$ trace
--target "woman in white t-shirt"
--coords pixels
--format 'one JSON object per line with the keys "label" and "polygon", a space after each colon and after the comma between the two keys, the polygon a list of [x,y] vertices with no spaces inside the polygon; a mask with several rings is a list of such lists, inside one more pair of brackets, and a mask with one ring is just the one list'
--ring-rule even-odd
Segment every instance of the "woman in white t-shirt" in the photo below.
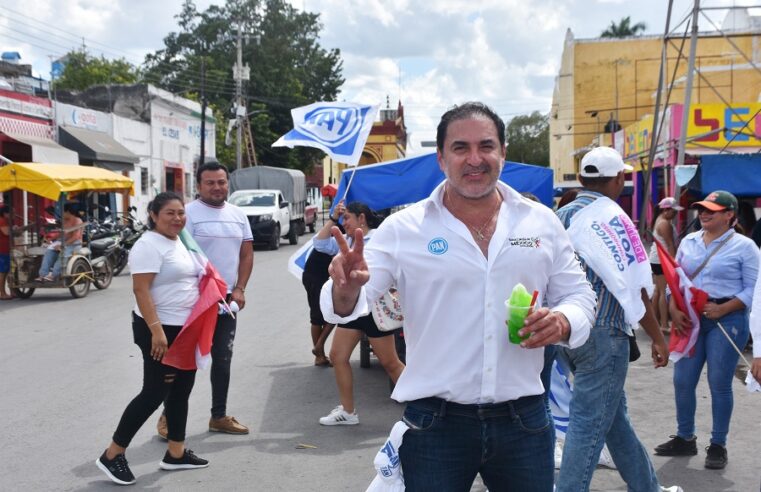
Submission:
{"label": "woman in white t-shirt", "polygon": [[95,463],[114,482],[124,485],[134,483],[135,479],[129,468],[124,453],[137,431],[165,400],[168,429],[168,449],[160,465],[161,469],[172,470],[208,467],[208,461],[199,458],[184,446],[189,396],[195,380],[195,370],[180,370],[162,363],[162,359],[182,328],[199,298],[199,282],[197,269],[188,251],[178,236],[185,225],[185,210],[181,197],[171,191],[158,194],[149,205],[149,228],[136,243],[130,253],[129,262],[136,302],[134,309],[132,326],[134,338],[143,355],[143,386],[140,392],[126,407],[108,448]]}

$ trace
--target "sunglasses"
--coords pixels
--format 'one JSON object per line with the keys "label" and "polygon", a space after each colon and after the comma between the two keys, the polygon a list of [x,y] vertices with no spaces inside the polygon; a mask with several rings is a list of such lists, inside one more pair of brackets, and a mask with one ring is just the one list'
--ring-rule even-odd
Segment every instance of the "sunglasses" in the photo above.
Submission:
{"label": "sunglasses", "polygon": [[702,207],[698,207],[697,212],[699,214],[703,214],[714,215],[715,213],[722,212],[727,212],[731,210],[725,209],[717,211],[710,210],[706,208]]}

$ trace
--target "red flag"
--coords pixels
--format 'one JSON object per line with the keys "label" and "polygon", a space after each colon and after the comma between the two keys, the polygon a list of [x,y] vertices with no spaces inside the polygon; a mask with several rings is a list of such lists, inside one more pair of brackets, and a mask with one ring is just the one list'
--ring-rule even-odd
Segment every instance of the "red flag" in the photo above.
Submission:
{"label": "red flag", "polygon": [[210,358],[210,353],[219,310],[219,302],[225,299],[227,291],[226,283],[189,234],[183,229],[180,237],[190,254],[199,271],[199,299],[178,335],[162,359],[162,363],[183,370],[193,370],[206,367]]}
{"label": "red flag", "polygon": [[695,287],[680,265],[673,259],[659,241],[655,240],[657,246],[657,250],[664,276],[678,309],[690,319],[691,325],[688,329],[681,331],[677,330],[673,321],[669,344],[670,360],[674,363],[684,357],[690,357],[694,352],[694,348],[700,329],[700,315],[708,298],[708,294],[704,291]]}

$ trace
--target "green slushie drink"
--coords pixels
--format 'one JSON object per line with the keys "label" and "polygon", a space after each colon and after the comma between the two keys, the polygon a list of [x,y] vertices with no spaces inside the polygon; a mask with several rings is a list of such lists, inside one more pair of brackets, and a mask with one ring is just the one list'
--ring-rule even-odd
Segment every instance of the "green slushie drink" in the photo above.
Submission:
{"label": "green slushie drink", "polygon": [[510,343],[518,344],[527,339],[528,335],[522,337],[517,333],[523,328],[525,319],[530,309],[532,300],[532,296],[522,284],[518,282],[513,289],[510,298],[505,303],[507,310],[507,314],[508,318],[507,323],[509,339]]}

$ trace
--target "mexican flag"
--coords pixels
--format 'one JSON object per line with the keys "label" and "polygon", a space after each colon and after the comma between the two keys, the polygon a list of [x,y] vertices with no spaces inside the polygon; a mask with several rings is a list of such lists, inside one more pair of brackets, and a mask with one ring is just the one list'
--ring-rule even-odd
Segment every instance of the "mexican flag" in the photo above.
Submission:
{"label": "mexican flag", "polygon": [[695,287],[680,265],[673,259],[660,242],[656,240],[657,250],[665,278],[678,309],[688,316],[691,322],[691,328],[680,332],[676,329],[673,321],[669,344],[670,355],[669,359],[675,363],[682,358],[692,356],[694,352],[694,347],[700,331],[700,315],[708,298],[708,294],[704,291]]}
{"label": "mexican flag", "polygon": [[187,231],[183,230],[179,237],[191,256],[198,272],[200,297],[177,337],[169,348],[162,360],[164,364],[184,370],[206,369],[211,359],[210,353],[219,310],[219,303],[225,301],[227,290],[227,285],[192,237]]}

